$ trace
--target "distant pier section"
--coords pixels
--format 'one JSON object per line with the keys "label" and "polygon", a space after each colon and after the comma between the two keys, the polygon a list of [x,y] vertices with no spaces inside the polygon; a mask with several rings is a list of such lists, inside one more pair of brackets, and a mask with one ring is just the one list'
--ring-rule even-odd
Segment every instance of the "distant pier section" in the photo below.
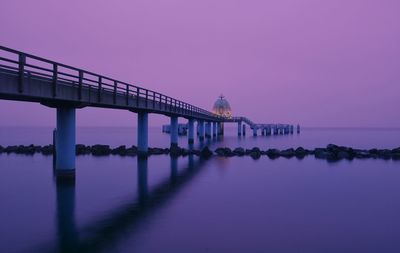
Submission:
{"label": "distant pier section", "polygon": [[[215,129],[215,132],[223,133],[224,127],[224,123],[237,123],[237,130],[238,136],[246,136],[246,126],[248,126],[252,132],[252,136],[257,136],[260,131],[261,136],[278,135],[282,135],[293,134],[295,131],[298,135],[300,132],[300,125],[295,126],[290,124],[283,124],[261,123],[255,123],[246,117],[233,117],[231,107],[229,103],[222,94],[214,104],[212,111],[213,113],[221,118],[219,129]],[[206,122],[204,127],[204,122],[198,122],[196,131],[199,136],[203,128],[205,128],[205,136],[208,137],[215,136],[218,134],[212,134],[211,127]],[[188,124],[178,124],[178,135],[187,135]],[[170,133],[171,125],[162,125],[162,132],[166,133]]]}

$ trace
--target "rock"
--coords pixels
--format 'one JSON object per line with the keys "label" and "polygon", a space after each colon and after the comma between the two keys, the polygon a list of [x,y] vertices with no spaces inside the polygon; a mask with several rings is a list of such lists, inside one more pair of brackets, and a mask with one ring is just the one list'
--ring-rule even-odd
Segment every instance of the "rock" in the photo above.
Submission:
{"label": "rock", "polygon": [[77,144],[76,147],[76,155],[81,155],[90,154],[91,150],[89,146],[86,146],[82,144]]}
{"label": "rock", "polygon": [[400,160],[400,152],[396,152],[392,153],[392,159],[395,160]]}
{"label": "rock", "polygon": [[49,155],[53,154],[54,150],[54,149],[53,145],[45,145],[47,146],[43,146],[41,149],[41,153],[44,155]]}
{"label": "rock", "polygon": [[0,152],[1,154],[4,150],[4,147],[0,145]]}
{"label": "rock", "polygon": [[149,148],[148,151],[150,155],[161,155],[165,153],[164,149],[160,148]]}
{"label": "rock", "polygon": [[9,153],[16,153],[18,149],[18,146],[7,146],[4,150],[4,152]]}
{"label": "rock", "polygon": [[170,156],[175,157],[181,156],[182,154],[182,148],[181,148],[178,146],[174,145],[170,147]]}
{"label": "rock", "polygon": [[201,157],[206,159],[210,158],[213,154],[213,152],[207,147],[209,146],[206,146],[201,150],[200,155]]}
{"label": "rock", "polygon": [[289,148],[291,149],[288,149],[280,151],[279,155],[287,158],[291,158],[291,157],[295,156],[295,150],[293,148]]}
{"label": "rock", "polygon": [[337,158],[340,159],[351,159],[352,157],[347,151],[341,150],[340,150],[337,155]]}
{"label": "rock", "polygon": [[400,147],[398,148],[396,148],[392,149],[392,153],[400,153]]}
{"label": "rock", "polygon": [[245,155],[245,150],[243,148],[239,147],[237,149],[236,147],[233,151],[233,155],[234,154],[237,156],[241,156]]}
{"label": "rock", "polygon": [[340,149],[340,147],[334,144],[328,144],[326,148],[328,152],[334,153],[338,153]]}
{"label": "rock", "polygon": [[258,151],[252,151],[250,154],[251,157],[255,160],[259,159],[261,156],[261,152],[260,151],[256,152]]}
{"label": "rock", "polygon": [[224,148],[220,148],[222,147],[218,148],[214,151],[218,156],[224,156],[225,154]]}
{"label": "rock", "polygon": [[103,145],[98,144],[91,146],[91,151],[92,155],[97,156],[104,156],[109,155],[111,154],[111,150],[109,146],[110,145]]}
{"label": "rock", "polygon": [[132,146],[132,147],[126,149],[125,155],[128,156],[136,156],[138,154],[138,150],[136,146]]}
{"label": "rock", "polygon": [[111,150],[111,154],[116,155],[118,155],[125,156],[127,152],[126,146],[124,145],[122,145],[118,147]]}
{"label": "rock", "polygon": [[219,156],[223,156],[230,157],[235,155],[230,148],[226,147],[222,148],[221,146],[219,149],[218,147],[215,151],[215,153]]}
{"label": "rock", "polygon": [[302,147],[298,147],[295,151],[295,156],[298,158],[304,158],[307,154],[308,153],[307,150],[306,150]]}
{"label": "rock", "polygon": [[279,157],[280,155],[280,151],[277,149],[269,149],[266,151],[266,155],[271,159],[274,159]]}
{"label": "rock", "polygon": [[[327,150],[327,149],[320,148],[316,148],[315,150],[314,148],[314,154],[315,158],[320,159],[334,160],[337,159],[336,154],[332,152]],[[331,149],[332,151],[332,146]]]}
{"label": "rock", "polygon": [[251,149],[249,155],[254,159],[259,159],[261,155],[261,151],[260,150],[258,147],[255,147]]}
{"label": "rock", "polygon": [[366,150],[354,149],[354,157],[358,158],[359,159],[369,158],[371,157],[371,153],[370,155],[369,151]]}

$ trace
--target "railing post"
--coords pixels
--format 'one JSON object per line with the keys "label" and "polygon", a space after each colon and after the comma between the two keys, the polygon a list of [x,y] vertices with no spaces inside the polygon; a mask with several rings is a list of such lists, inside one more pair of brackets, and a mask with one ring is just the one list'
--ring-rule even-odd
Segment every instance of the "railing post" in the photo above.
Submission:
{"label": "railing post", "polygon": [[117,84],[118,86],[117,81],[114,81],[114,88],[113,99],[113,103],[116,104],[117,89]]}
{"label": "railing post", "polygon": [[153,109],[155,109],[155,94],[156,94],[153,90]]}
{"label": "railing post", "polygon": [[138,108],[139,106],[139,104],[140,90],[138,86],[136,89],[136,104]]}
{"label": "railing post", "polygon": [[79,80],[78,95],[78,99],[81,100],[82,98],[82,92],[83,76],[83,71],[81,70],[79,70]]}
{"label": "railing post", "polygon": [[26,56],[22,53],[20,53],[19,56],[19,77],[18,90],[21,94],[24,90],[24,67],[26,63]]}
{"label": "railing post", "polygon": [[146,88],[145,97],[145,106],[147,109],[148,105],[148,91]]}
{"label": "railing post", "polygon": [[52,88],[52,93],[53,97],[56,97],[57,95],[57,87],[58,71],[58,65],[55,63],[53,63],[53,71]]}
{"label": "railing post", "polygon": [[102,78],[103,77],[99,76],[98,81],[98,102],[101,102],[101,97],[102,83]]}
{"label": "railing post", "polygon": [[129,105],[129,86],[130,85],[126,84],[126,105]]}
{"label": "railing post", "polygon": [[162,110],[162,94],[159,94],[159,109]]}

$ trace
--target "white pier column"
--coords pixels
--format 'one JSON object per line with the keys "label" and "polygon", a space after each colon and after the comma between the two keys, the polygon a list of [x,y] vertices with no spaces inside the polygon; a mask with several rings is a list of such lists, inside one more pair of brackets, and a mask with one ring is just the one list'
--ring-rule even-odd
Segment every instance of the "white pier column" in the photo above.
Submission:
{"label": "white pier column", "polygon": [[139,154],[146,154],[148,151],[148,113],[143,112],[139,112],[138,115],[138,141],[137,139],[138,145],[138,150]]}
{"label": "white pier column", "polygon": [[56,173],[57,177],[61,177],[74,178],[75,174],[75,161],[76,129],[76,115],[75,108],[69,107],[61,107],[57,109],[57,120],[56,143]]}
{"label": "white pier column", "polygon": [[171,147],[177,147],[178,145],[178,117],[174,116],[171,116],[170,121],[170,132],[171,144],[170,142]]}

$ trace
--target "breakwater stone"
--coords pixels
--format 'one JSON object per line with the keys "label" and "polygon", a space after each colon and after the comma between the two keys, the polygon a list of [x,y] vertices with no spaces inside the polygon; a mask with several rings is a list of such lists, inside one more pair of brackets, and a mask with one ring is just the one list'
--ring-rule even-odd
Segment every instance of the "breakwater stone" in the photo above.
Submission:
{"label": "breakwater stone", "polygon": [[[147,155],[169,155],[173,157],[177,157],[191,155],[199,156],[206,159],[213,156],[226,157],[237,157],[248,156],[254,159],[260,159],[263,155],[271,159],[276,159],[280,157],[290,159],[294,157],[298,159],[302,159],[307,156],[313,156],[317,159],[327,160],[333,162],[341,160],[368,159],[400,160],[400,147],[391,149],[379,149],[375,148],[369,149],[358,149],[350,147],[340,146],[334,144],[330,144],[323,148],[317,148],[310,150],[300,147],[281,150],[273,149],[262,150],[257,147],[250,149],[246,149],[239,147],[232,149],[228,147],[218,147],[213,151],[207,145],[201,149],[187,149],[176,146],[169,148],[161,148],[153,147],[148,149]],[[138,150],[136,146],[127,147],[123,145],[113,148],[108,145],[97,144],[92,146],[81,144],[76,144],[76,155],[82,155],[105,156],[111,155],[128,156],[134,156],[138,155]],[[0,146],[0,154],[14,154],[33,155],[37,153],[44,155],[51,155],[55,152],[53,145],[38,146],[31,144],[26,146],[22,145]]]}

